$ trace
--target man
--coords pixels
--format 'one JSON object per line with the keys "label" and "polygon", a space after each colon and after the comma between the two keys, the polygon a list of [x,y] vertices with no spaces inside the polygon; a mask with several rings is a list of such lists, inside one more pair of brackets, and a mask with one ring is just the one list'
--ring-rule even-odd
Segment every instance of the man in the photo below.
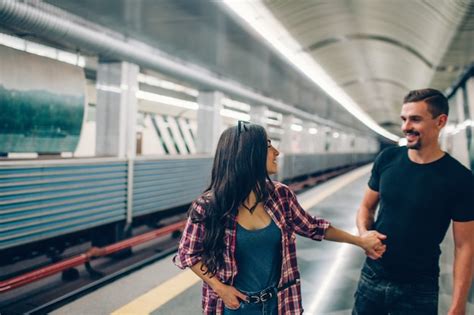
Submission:
{"label": "man", "polygon": [[[438,286],[440,245],[452,220],[455,249],[453,292],[449,315],[464,315],[466,311],[466,303],[473,276],[474,262],[474,187],[473,174],[447,153],[442,151],[438,143],[438,137],[448,118],[448,102],[441,92],[433,89],[423,89],[409,92],[405,98],[401,113],[402,130],[406,136],[407,145],[403,147],[392,147],[381,152],[375,161],[367,189],[357,215],[357,226],[361,235],[375,229],[388,237],[384,242],[387,248],[382,258],[378,260],[367,259],[362,270],[356,297],[353,314],[362,315],[404,314],[408,315],[425,314],[437,314],[438,306]],[[380,201],[380,206],[377,218],[374,223],[375,213]]]}

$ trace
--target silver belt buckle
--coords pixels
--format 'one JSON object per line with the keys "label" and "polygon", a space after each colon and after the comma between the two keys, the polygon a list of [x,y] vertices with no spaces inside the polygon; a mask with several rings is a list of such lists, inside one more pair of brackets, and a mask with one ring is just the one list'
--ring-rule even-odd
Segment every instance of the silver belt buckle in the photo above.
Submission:
{"label": "silver belt buckle", "polygon": [[260,295],[260,300],[261,302],[265,302],[271,299],[273,296],[272,292],[265,292]]}

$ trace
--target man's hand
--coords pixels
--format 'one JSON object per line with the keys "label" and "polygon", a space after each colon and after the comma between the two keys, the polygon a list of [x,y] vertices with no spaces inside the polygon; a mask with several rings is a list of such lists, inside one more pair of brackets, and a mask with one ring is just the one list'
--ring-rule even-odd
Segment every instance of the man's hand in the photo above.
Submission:
{"label": "man's hand", "polygon": [[223,284],[222,284],[214,290],[223,301],[226,307],[230,309],[235,309],[239,308],[240,304],[240,300],[246,301],[248,297],[244,294],[237,290],[235,287]]}
{"label": "man's hand", "polygon": [[386,239],[387,236],[378,232],[374,230],[370,230],[361,234],[361,238],[365,241],[363,247],[367,256],[372,259],[376,260],[382,257],[382,256],[386,250],[386,246],[381,242]]}

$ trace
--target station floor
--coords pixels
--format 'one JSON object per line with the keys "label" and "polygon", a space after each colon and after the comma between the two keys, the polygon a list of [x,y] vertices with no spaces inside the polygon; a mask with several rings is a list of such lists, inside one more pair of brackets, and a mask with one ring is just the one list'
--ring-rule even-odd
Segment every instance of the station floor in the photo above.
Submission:
{"label": "station floor", "polygon": [[[201,280],[189,270],[182,271],[173,265],[171,256],[91,293],[51,313],[54,314],[111,314],[118,315],[133,314],[174,315],[201,314]],[[305,314],[346,315],[351,314],[354,294],[365,255],[361,249],[348,245],[326,241],[318,242],[300,237],[297,241],[297,257],[302,279],[302,297]],[[299,200],[303,207],[312,214],[325,218],[337,227],[355,233],[355,215],[368,181],[371,165],[360,168],[319,185],[298,195]],[[440,294],[439,314],[446,314],[450,299],[452,280],[452,239],[449,233],[442,247],[444,253],[441,259]],[[471,291],[468,314],[474,314],[473,295]]]}

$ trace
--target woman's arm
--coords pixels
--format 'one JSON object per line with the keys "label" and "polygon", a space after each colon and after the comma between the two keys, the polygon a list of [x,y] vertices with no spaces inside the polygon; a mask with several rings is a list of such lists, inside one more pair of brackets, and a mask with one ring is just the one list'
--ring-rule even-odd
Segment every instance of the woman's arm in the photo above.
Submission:
{"label": "woman's arm", "polygon": [[347,243],[355,245],[360,247],[365,250],[366,254],[373,259],[381,258],[386,249],[386,245],[382,244],[381,240],[386,239],[386,236],[375,231],[371,231],[366,233],[362,236],[356,236],[348,233],[342,230],[336,228],[330,225],[325,234],[325,239],[331,241]]}
{"label": "woman's arm", "polygon": [[302,208],[297,199],[293,191],[283,184],[279,189],[283,190],[281,193],[288,202],[289,211],[290,215],[288,222],[296,233],[302,236],[318,241],[320,241],[324,239],[326,231],[330,226],[330,222],[321,218],[315,217],[311,215]]}
{"label": "woman's arm", "polygon": [[323,219],[312,216],[303,209],[299,203],[294,193],[288,188],[286,188],[288,195],[290,210],[292,218],[293,227],[296,233],[315,240],[327,239],[333,241],[349,243],[363,248],[368,256],[373,259],[379,259],[384,252],[386,248],[381,241],[387,237],[375,231],[370,231],[361,236],[355,236],[331,226],[329,222]]}
{"label": "woman's arm", "polygon": [[207,269],[202,263],[203,262],[199,262],[190,268],[192,271],[212,288],[216,293],[223,301],[228,308],[235,309],[239,307],[240,303],[239,299],[242,300],[247,300],[247,296],[236,289],[235,287],[227,285],[223,283],[216,277],[206,273]]}

